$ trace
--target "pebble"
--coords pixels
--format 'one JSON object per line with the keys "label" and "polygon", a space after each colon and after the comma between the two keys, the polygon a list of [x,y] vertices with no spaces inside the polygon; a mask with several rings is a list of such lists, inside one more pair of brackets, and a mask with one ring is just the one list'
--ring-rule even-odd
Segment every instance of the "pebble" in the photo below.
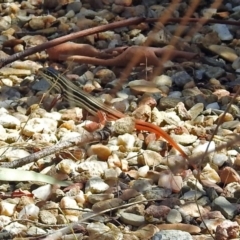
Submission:
{"label": "pebble", "polygon": [[191,76],[186,72],[185,71],[181,71],[176,73],[172,76],[172,80],[177,86],[181,87],[184,87],[184,85],[193,80]]}
{"label": "pebble", "polygon": [[223,236],[226,239],[235,239],[239,238],[239,224],[237,222],[233,222],[228,220],[224,220],[222,223],[217,226],[215,236],[216,239],[223,239]]}
{"label": "pebble", "polygon": [[9,16],[2,16],[4,17],[0,17],[0,31],[3,31],[9,29],[11,26],[11,17]]}
{"label": "pebble", "polygon": [[153,82],[157,84],[157,86],[166,86],[170,87],[172,86],[172,82],[173,82],[171,78],[172,77],[170,77],[166,75],[160,75],[162,76],[158,76],[153,79]]}
{"label": "pebble", "polygon": [[98,202],[110,199],[113,199],[114,198],[114,194],[92,194],[88,196],[88,201],[92,204],[94,204]]}
{"label": "pebble", "polygon": [[90,150],[92,154],[96,154],[100,160],[107,161],[110,155],[111,155],[111,151],[108,147],[108,146],[101,144],[93,144],[95,145],[91,145],[90,149],[88,150]]}
{"label": "pebble", "polygon": [[32,118],[27,122],[25,126],[22,130],[22,133],[25,135],[30,137],[33,136],[34,133],[47,133],[56,132],[57,128],[57,123],[55,120],[47,118]]}
{"label": "pebble", "polygon": [[99,161],[93,160],[95,161],[87,161],[83,162],[78,165],[77,164],[76,171],[77,171],[81,173],[86,171],[90,173],[94,176],[101,176],[104,172],[107,168],[108,170],[108,164],[105,162]]}
{"label": "pebble", "polygon": [[229,60],[227,61],[234,62],[238,57],[238,56],[234,50],[233,49],[226,46],[218,45],[211,45],[207,48],[214,53],[218,54],[220,56],[224,59]]}
{"label": "pebble", "polygon": [[128,133],[126,133],[122,135],[119,135],[117,139],[118,139],[118,145],[124,145],[122,146],[126,147],[127,150],[133,149],[135,142],[136,141],[134,136]]}
{"label": "pebble", "polygon": [[123,223],[129,225],[135,226],[138,227],[144,224],[145,223],[145,219],[144,216],[139,215],[131,213],[123,212],[120,213],[120,218]]}
{"label": "pebble", "polygon": [[46,210],[41,210],[39,213],[39,218],[42,223],[50,225],[55,225],[57,222],[57,220],[55,216],[50,212]]}
{"label": "pebble", "polygon": [[86,182],[85,188],[86,194],[89,190],[92,193],[102,193],[106,191],[109,187],[100,177],[94,177],[90,179]]}
{"label": "pebble", "polygon": [[162,97],[160,100],[159,105],[158,107],[163,110],[171,108],[174,108],[178,103],[182,101],[180,98],[166,97]]}
{"label": "pebble", "polygon": [[232,219],[235,215],[237,212],[237,207],[230,203],[225,197],[221,196],[220,196],[214,200],[212,204],[213,206],[213,210],[217,210],[221,212],[225,218],[226,217],[228,219]]}
{"label": "pebble", "polygon": [[162,173],[161,171],[158,182],[158,186],[161,187],[169,189],[176,193],[180,191],[182,187],[183,181],[181,176],[172,176],[172,174],[168,171],[163,171]]}
{"label": "pebble", "polygon": [[220,109],[220,107],[218,103],[216,102],[212,103],[211,103],[206,106],[206,109]]}
{"label": "pebble", "polygon": [[201,112],[202,114],[202,112],[204,108],[204,104],[202,103],[198,103],[196,104],[188,110],[188,112],[191,116],[192,120],[194,120]]}
{"label": "pebble", "polygon": [[[63,213],[67,215],[77,216],[77,217],[81,215],[80,210],[79,212],[79,208],[76,201],[72,198],[67,196],[64,196],[60,201],[59,206],[62,210]],[[76,209],[77,210],[72,210],[72,209]]]}
{"label": "pebble", "polygon": [[214,142],[210,142],[210,145],[209,142],[204,142],[206,143],[200,144],[193,149],[192,152],[194,154],[198,154],[205,153],[207,149],[207,152],[212,152],[216,151],[215,150],[215,144]]}
{"label": "pebble", "polygon": [[20,125],[20,121],[15,117],[7,114],[1,114],[0,117],[0,124],[5,128],[10,128],[19,129]]}
{"label": "pebble", "polygon": [[33,204],[29,204],[23,207],[23,209],[19,212],[18,217],[20,219],[26,219],[26,218],[31,220],[35,220],[38,219],[38,215],[40,210],[36,205],[32,203]]}
{"label": "pebble", "polygon": [[123,204],[123,200],[119,198],[115,198],[111,199],[105,200],[95,203],[92,207],[92,210],[95,212],[99,212],[109,209],[121,206]]}
{"label": "pebble", "polygon": [[28,227],[25,225],[21,224],[17,222],[13,222],[9,224],[3,228],[3,231],[5,231],[14,236],[22,233],[27,231]]}
{"label": "pebble", "polygon": [[150,150],[146,150],[142,152],[142,154],[137,157],[137,162],[142,166],[146,165],[150,167],[153,167],[158,165],[162,163],[163,161],[163,157],[157,152]]}
{"label": "pebble", "polygon": [[212,27],[212,29],[218,33],[219,38],[223,41],[228,41],[233,39],[233,35],[230,32],[227,26],[228,25],[222,24],[213,24]]}
{"label": "pebble", "polygon": [[207,163],[205,167],[202,170],[200,177],[201,180],[207,180],[214,183],[219,183],[221,180],[219,175],[216,171],[216,170],[211,167],[209,163]]}
{"label": "pebble", "polygon": [[[101,238],[104,240],[104,239],[108,239],[109,237],[110,236],[112,240],[116,240],[121,239],[123,234],[122,233],[119,229],[112,224],[108,224],[108,226],[103,223],[99,222],[94,222],[96,223],[91,223],[87,224],[86,231],[88,232],[90,240],[91,239],[93,239],[100,234],[101,234]],[[79,237],[82,238],[82,236]]]}
{"label": "pebble", "polygon": [[132,188],[139,192],[151,191],[150,190],[152,189],[152,185],[150,181],[147,179],[138,179],[140,180],[135,180],[133,183]]}
{"label": "pebble", "polygon": [[166,219],[168,223],[178,223],[182,222],[182,217],[180,213],[180,212],[175,209],[171,209],[168,214],[166,218]]}
{"label": "pebble", "polygon": [[153,236],[152,240],[161,240],[165,239],[178,240],[193,240],[192,236],[187,232],[180,231],[178,230],[162,230],[158,232]]}
{"label": "pebble", "polygon": [[232,68],[236,70],[240,69],[240,58],[239,57],[235,59],[232,64]]}
{"label": "pebble", "polygon": [[114,131],[118,134],[132,133],[135,129],[135,121],[130,117],[124,117],[126,118],[122,118],[116,121],[114,125]]}
{"label": "pebble", "polygon": [[17,205],[12,203],[9,203],[5,201],[1,201],[0,206],[1,211],[0,212],[1,215],[9,216],[9,217],[13,216],[13,215],[15,212]]}
{"label": "pebble", "polygon": [[82,4],[80,0],[72,2],[67,5],[67,10],[66,8],[67,12],[72,11],[75,13],[78,13],[80,10],[82,6]]}
{"label": "pebble", "polygon": [[204,73],[204,74],[206,77],[211,79],[212,78],[217,78],[215,79],[219,78],[225,74],[225,70],[223,68],[219,67],[208,66],[204,65],[205,70]]}
{"label": "pebble", "polygon": [[195,199],[198,199],[202,197],[203,196],[203,192],[193,190],[189,190],[191,191],[187,191],[186,194],[185,192],[181,198],[182,199],[188,201],[195,201]]}
{"label": "pebble", "polygon": [[183,145],[188,145],[193,143],[197,140],[197,136],[188,134],[183,134],[179,135],[175,134],[171,134],[171,136],[175,142],[176,142]]}
{"label": "pebble", "polygon": [[212,161],[215,165],[221,167],[226,161],[227,163],[228,158],[227,155],[226,155],[222,153],[215,153],[213,156]]}

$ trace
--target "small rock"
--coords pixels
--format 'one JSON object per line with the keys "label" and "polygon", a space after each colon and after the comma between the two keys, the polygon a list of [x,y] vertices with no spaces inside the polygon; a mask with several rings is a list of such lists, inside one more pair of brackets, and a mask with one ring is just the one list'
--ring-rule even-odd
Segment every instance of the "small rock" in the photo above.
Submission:
{"label": "small rock", "polygon": [[218,33],[219,38],[223,41],[228,41],[233,39],[233,37],[228,28],[227,25],[223,24],[213,24],[212,27],[214,31]]}
{"label": "small rock", "polygon": [[82,6],[82,4],[80,0],[76,1],[75,1],[68,4],[67,7],[66,11],[69,12],[70,11],[74,11],[74,13],[78,13],[80,10]]}
{"label": "small rock", "polygon": [[11,17],[9,16],[3,16],[5,17],[0,17],[0,31],[3,31],[9,29],[11,26]]}
{"label": "small rock", "polygon": [[137,227],[142,225],[145,223],[145,219],[144,216],[139,215],[131,213],[127,213],[122,211],[120,214],[120,218],[123,223],[126,224],[134,226],[138,226]]}
{"label": "small rock", "polygon": [[146,197],[148,199],[157,199],[161,200],[162,198],[166,198],[170,196],[171,192],[171,190],[162,188],[156,188],[158,189],[153,189],[150,191],[148,191],[144,192],[144,197]]}
{"label": "small rock", "polygon": [[[76,201],[73,198],[66,196],[62,198],[59,204],[59,206],[62,210],[63,213],[67,215],[77,216],[77,217],[81,215],[81,212],[77,210],[80,209],[79,208]],[[76,210],[72,210],[72,209],[76,209]]]}
{"label": "small rock", "polygon": [[92,204],[94,204],[98,202],[110,199],[113,199],[114,198],[114,194],[92,194],[88,196],[88,201]]}
{"label": "small rock", "polygon": [[152,189],[152,185],[150,181],[146,179],[138,179],[140,180],[136,180],[133,182],[132,189],[134,189],[139,192],[141,192],[148,191]]}
{"label": "small rock", "polygon": [[98,161],[87,161],[83,162],[78,165],[77,164],[76,171],[77,171],[81,173],[86,171],[92,174],[90,175],[92,176],[101,176],[104,172],[105,169],[108,169],[108,164],[106,162]]}
{"label": "small rock", "polygon": [[235,61],[238,57],[238,56],[234,50],[233,49],[226,46],[220,45],[211,45],[207,48],[211,51],[217,54],[223,58],[231,62]]}
{"label": "small rock", "polygon": [[158,186],[161,187],[169,189],[176,193],[180,191],[182,187],[183,183],[182,177],[180,176],[173,176],[171,172],[167,171],[162,171],[164,172],[160,172],[160,174],[158,182]]}
{"label": "small rock", "polygon": [[209,163],[207,163],[205,167],[203,169],[200,175],[200,178],[202,181],[205,180],[215,183],[219,183],[221,181],[220,177],[216,171],[216,170],[211,167]]}
{"label": "small rock", "polygon": [[219,171],[220,178],[222,183],[224,183],[224,185],[226,185],[233,182],[240,182],[240,177],[239,175],[233,168],[229,167],[225,167]]}
{"label": "small rock", "polygon": [[126,148],[130,150],[131,149],[134,147],[135,141],[135,137],[132,135],[128,133],[124,133],[126,134],[120,135],[118,137],[118,145],[122,145],[126,147]]}
{"label": "small rock", "polygon": [[239,238],[239,224],[237,222],[233,222],[228,220],[226,220],[217,226],[215,235],[215,239],[224,240],[232,239],[236,239]]}
{"label": "small rock", "polygon": [[32,118],[27,122],[25,126],[22,130],[22,133],[27,136],[31,137],[34,133],[47,133],[56,132],[57,128],[57,121],[53,120],[54,119],[44,118]]}
{"label": "small rock", "polygon": [[191,191],[187,191],[186,194],[185,192],[181,198],[182,199],[188,201],[195,201],[193,200],[198,199],[202,197],[203,196],[203,192],[193,190],[189,190]]}
{"label": "small rock", "polygon": [[55,225],[57,222],[57,220],[55,216],[50,212],[46,210],[41,210],[39,213],[39,218],[42,223],[50,225]]}
{"label": "small rock", "polygon": [[218,103],[216,102],[212,103],[211,103],[206,106],[206,109],[220,109],[220,107]]}
{"label": "small rock", "polygon": [[226,154],[222,153],[215,153],[213,156],[212,161],[213,163],[219,167],[221,167],[226,161],[227,163],[228,157]]}
{"label": "small rock", "polygon": [[[91,223],[87,224],[86,231],[87,231],[89,235],[89,239],[96,239],[98,235],[99,236],[102,236],[99,238],[104,240],[108,239],[110,239],[108,238],[115,240],[124,238],[123,237],[123,235],[119,228],[118,228],[114,225],[110,223],[108,223],[108,226],[103,223],[99,222],[93,222],[95,223]],[[81,240],[82,236],[80,236],[80,238]]]}
{"label": "small rock", "polygon": [[2,114],[0,117],[0,124],[5,128],[17,128],[17,130],[20,126],[20,122],[17,118],[7,114]]}
{"label": "small rock", "polygon": [[162,240],[166,239],[177,240],[193,240],[192,236],[187,232],[185,232],[178,230],[162,230],[158,232],[153,236],[152,240]]}
{"label": "small rock", "polygon": [[139,165],[143,166],[148,165],[150,167],[156,166],[162,163],[163,161],[163,157],[158,153],[154,151],[150,150],[146,150],[140,155],[139,155],[137,160]]}
{"label": "small rock", "polygon": [[114,131],[118,134],[132,133],[135,129],[135,122],[133,118],[129,117],[124,117],[126,118],[122,118],[116,121],[114,125]]}
{"label": "small rock", "polygon": [[19,212],[18,217],[20,219],[27,219],[34,220],[38,219],[38,215],[40,210],[39,207],[38,207],[34,204],[29,204],[25,206],[24,206],[22,210]]}
{"label": "small rock", "polygon": [[92,193],[101,193],[106,191],[109,187],[110,186],[105,183],[104,182],[100,177],[94,177],[90,179],[89,179],[86,184],[85,189],[86,194],[89,190]]}
{"label": "small rock", "polygon": [[194,120],[201,112],[202,114],[202,112],[204,108],[204,104],[202,103],[198,103],[196,104],[188,111],[191,116],[192,120]]}
{"label": "small rock", "polygon": [[184,87],[184,85],[193,80],[191,76],[186,72],[185,71],[181,71],[176,73],[172,76],[173,83],[174,81],[176,85],[180,87]]}
{"label": "small rock", "polygon": [[233,121],[231,121],[225,122],[220,126],[225,129],[229,129],[233,130],[239,126],[240,122],[237,120]]}
{"label": "small rock", "polygon": [[192,153],[195,154],[201,154],[206,152],[207,149],[207,152],[214,152],[215,150],[215,144],[212,140],[212,143],[211,141],[209,145],[209,142],[206,142],[202,144],[200,144],[193,149]]}
{"label": "small rock", "polygon": [[47,200],[52,193],[52,186],[49,184],[45,184],[47,185],[41,186],[32,191],[33,195],[38,199],[45,200]]}
{"label": "small rock", "polygon": [[180,98],[166,97],[162,97],[160,100],[159,104],[159,108],[162,110],[164,110],[170,108],[175,108],[175,107],[178,103],[182,101]]}
{"label": "small rock", "polygon": [[92,206],[92,210],[95,212],[99,212],[109,209],[120,206],[123,204],[123,200],[119,198],[112,198],[114,199],[110,199],[102,201],[96,203]]}
{"label": "small rock", "polygon": [[240,57],[236,58],[232,64],[232,68],[236,70],[239,69],[240,69]]}
{"label": "small rock", "polygon": [[184,214],[189,216],[192,217],[198,217],[203,214],[207,212],[206,211],[202,206],[195,204],[197,203],[190,202],[188,203],[184,203],[186,204],[181,205],[179,209],[180,213],[184,213]]}
{"label": "small rock", "polygon": [[220,196],[214,200],[212,204],[213,206],[213,210],[217,210],[221,212],[227,219],[232,219],[237,212],[237,207],[229,202],[227,199],[222,196]]}
{"label": "small rock", "polygon": [[16,206],[18,205],[4,201],[1,201],[0,204],[0,214],[2,215],[9,216],[9,217],[13,216],[14,213],[16,209]]}
{"label": "small rock", "polygon": [[6,231],[8,233],[13,235],[14,236],[23,234],[23,232],[26,232],[28,228],[26,225],[21,224],[17,222],[12,222],[2,229],[2,231]]}
{"label": "small rock", "polygon": [[180,212],[175,209],[171,209],[166,218],[167,222],[172,223],[178,223],[182,222],[182,217],[180,213]]}
{"label": "small rock", "polygon": [[107,161],[109,156],[111,155],[111,151],[108,147],[108,146],[101,144],[94,144],[96,145],[91,145],[90,150],[90,152],[91,150],[93,154],[97,155],[100,160]]}

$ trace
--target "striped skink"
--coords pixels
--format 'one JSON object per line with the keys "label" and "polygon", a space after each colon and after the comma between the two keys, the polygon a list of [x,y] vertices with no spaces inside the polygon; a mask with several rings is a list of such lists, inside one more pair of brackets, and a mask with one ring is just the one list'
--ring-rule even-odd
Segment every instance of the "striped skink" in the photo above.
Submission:
{"label": "striped skink", "polygon": [[[109,107],[102,102],[97,100],[96,98],[89,94],[79,88],[60,73],[51,67],[46,67],[48,68],[43,68],[39,69],[39,75],[45,79],[46,79],[49,84],[61,94],[64,99],[71,103],[74,103],[74,106],[78,106],[84,109],[93,115],[96,116],[99,111],[104,112],[106,115],[108,120],[117,120],[126,116],[121,112]],[[135,122],[135,128],[138,130],[146,131],[154,133],[158,136],[162,137],[178,151],[180,152],[183,157],[188,158],[187,156],[177,143],[164,131],[159,127],[151,123],[136,119]]]}

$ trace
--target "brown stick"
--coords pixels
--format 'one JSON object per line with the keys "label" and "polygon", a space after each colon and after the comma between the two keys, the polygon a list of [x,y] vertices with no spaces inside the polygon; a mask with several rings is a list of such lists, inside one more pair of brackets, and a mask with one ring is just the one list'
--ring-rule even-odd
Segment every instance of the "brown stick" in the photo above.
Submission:
{"label": "brown stick", "polygon": [[127,65],[137,53],[138,58],[135,64],[135,66],[142,63],[148,65],[159,66],[161,62],[160,63],[160,59],[157,57],[161,57],[164,54],[169,54],[169,58],[179,57],[182,58],[191,59],[198,55],[195,53],[180,51],[164,48],[145,47],[143,46],[134,46],[127,48],[124,52],[117,56],[113,58],[109,59],[101,59],[84,56],[75,56],[77,55],[71,56],[66,58],[67,61],[89,64],[107,66],[115,66],[122,67]]}
{"label": "brown stick", "polygon": [[141,17],[136,17],[138,18],[131,18],[124,20],[116,22],[111,23],[106,25],[100,26],[95,27],[88,29],[75,33],[70,34],[50,41],[34,47],[28,49],[22,52],[18,53],[15,54],[7,58],[1,59],[0,60],[0,67],[2,67],[14,61],[44,50],[55,46],[68,41],[78,38],[86,36],[105,31],[123,27],[131,25],[138,24],[142,22],[144,22],[145,18]]}
{"label": "brown stick", "polygon": [[[194,23],[203,22],[204,24],[209,23],[216,23],[230,25],[240,26],[240,22],[236,21],[228,20],[215,19],[201,18],[184,18],[185,23]],[[168,22],[181,23],[181,22],[183,19],[183,18],[170,18],[165,22]],[[148,23],[153,23],[158,21],[158,19],[156,18],[149,18],[144,21]]]}

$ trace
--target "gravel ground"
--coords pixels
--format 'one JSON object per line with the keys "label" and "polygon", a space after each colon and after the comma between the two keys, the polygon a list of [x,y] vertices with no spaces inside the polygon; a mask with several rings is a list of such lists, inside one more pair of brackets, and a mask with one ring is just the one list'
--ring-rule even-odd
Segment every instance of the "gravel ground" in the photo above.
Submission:
{"label": "gravel ground", "polygon": [[[178,239],[189,240],[212,239],[216,240],[239,239],[240,209],[239,201],[240,195],[240,123],[240,77],[239,23],[240,9],[238,0],[218,1],[176,1],[176,5],[169,1],[108,0],[83,1],[46,0],[6,1],[0,1],[0,55],[1,63],[16,54],[75,32],[137,17],[147,17],[136,24],[87,35],[48,49],[39,51],[1,67],[0,72],[0,213],[0,239],[64,239],[143,240]],[[111,129],[105,128],[98,117],[94,117],[79,105],[61,99],[57,86],[54,91],[39,73],[39,69],[48,67],[54,68],[83,90],[89,93],[99,101],[123,113],[120,119],[111,121]],[[171,141],[166,141],[166,137],[143,131],[136,130],[137,122],[133,119],[139,119],[161,127],[181,148],[187,158],[173,147]],[[184,25],[181,17],[205,18],[194,23],[188,19]],[[103,140],[99,132],[106,134]]]}

